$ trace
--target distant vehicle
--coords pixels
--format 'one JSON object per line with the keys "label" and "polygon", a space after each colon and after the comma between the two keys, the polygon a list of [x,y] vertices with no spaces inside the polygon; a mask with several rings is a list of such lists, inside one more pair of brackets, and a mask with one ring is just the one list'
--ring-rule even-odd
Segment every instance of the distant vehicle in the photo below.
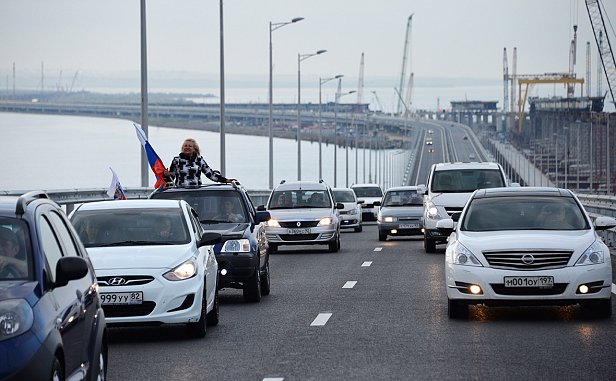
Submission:
{"label": "distant vehicle", "polygon": [[379,202],[380,206],[377,221],[378,233],[379,241],[386,241],[388,236],[403,236],[422,235],[423,193],[423,188],[416,186],[401,186],[389,188],[386,192],[382,204]]}
{"label": "distant vehicle", "polygon": [[433,130],[430,129],[426,132],[429,134],[433,134]]}
{"label": "distant vehicle", "polygon": [[[327,245],[330,252],[337,252],[340,248],[340,223],[336,210],[342,210],[345,206],[341,203],[335,203],[330,188],[324,182],[302,181],[287,182],[283,180],[279,185],[275,186],[268,200],[267,209],[271,215],[266,227],[268,245],[271,252],[276,252],[281,245]],[[265,210],[266,206],[262,205],[257,210]]]}
{"label": "distant vehicle", "polygon": [[573,193],[567,189],[509,187],[476,190],[462,212],[437,222],[437,228],[449,236],[445,259],[446,288],[448,299],[448,313],[451,318],[463,318],[469,315],[468,304],[483,304],[490,306],[513,305],[517,306],[536,305],[564,305],[579,304],[586,315],[606,318],[612,315],[612,273],[610,251],[595,232],[616,227],[616,219],[609,217],[597,217],[593,222]]}
{"label": "distant vehicle", "polygon": [[464,135],[463,140],[468,140],[468,136],[466,135]]}
{"label": "distant vehicle", "polygon": [[433,142],[431,138],[427,138],[429,139],[426,139],[425,144],[428,145],[433,145]]}
{"label": "distant vehicle", "polygon": [[19,197],[9,196],[0,196],[0,254],[9,264],[0,266],[0,380],[60,380],[71,379],[102,380],[106,379],[108,353],[105,314],[101,306],[94,270],[84,247],[60,206],[50,200],[44,192],[29,192]]}
{"label": "distant vehicle", "polygon": [[427,182],[427,190],[424,199],[424,208],[422,221],[424,230],[424,246],[426,253],[435,253],[437,243],[446,243],[447,236],[443,235],[436,227],[437,220],[448,218],[452,213],[461,211],[472,192],[477,189],[507,186],[506,176],[502,168],[498,163],[486,162],[478,163],[474,162],[470,163],[440,163],[432,165]]}
{"label": "distant vehicle", "polygon": [[367,183],[365,184],[355,184],[350,187],[355,193],[357,198],[365,201],[361,204],[362,210],[362,221],[374,221],[377,219],[378,211],[378,207],[374,206],[374,201],[381,201],[383,196],[383,192],[381,188],[378,184]]}
{"label": "distant vehicle", "polygon": [[345,207],[337,212],[339,212],[340,225],[342,229],[347,228],[353,228],[355,232],[362,232],[362,214],[361,205],[364,200],[358,200],[352,189],[348,188],[333,188],[332,191],[335,203],[342,203]]}
{"label": "distant vehicle", "polygon": [[206,325],[217,325],[219,320],[218,291],[218,265],[211,245],[220,241],[220,234],[204,232],[199,223],[197,214],[187,202],[174,200],[118,200],[86,203],[73,210],[69,218],[78,232],[93,262],[107,324],[114,325],[186,324],[189,333],[197,339],[206,335]]}
{"label": "distant vehicle", "polygon": [[271,218],[269,212],[256,210],[247,192],[238,182],[231,184],[210,184],[188,188],[167,188],[153,192],[149,197],[153,199],[165,199],[186,200],[198,214],[200,223],[204,231],[222,234],[222,241],[213,246],[220,272],[219,289],[232,288],[242,289],[244,300],[248,302],[260,302],[262,296],[269,295],[271,291],[270,286],[269,256],[266,235],[266,227],[265,222]]}
{"label": "distant vehicle", "polygon": [[468,155],[469,159],[470,160],[474,160],[476,159],[476,155],[473,153],[471,153]]}
{"label": "distant vehicle", "polygon": [[428,153],[434,153],[434,149],[428,149]]}

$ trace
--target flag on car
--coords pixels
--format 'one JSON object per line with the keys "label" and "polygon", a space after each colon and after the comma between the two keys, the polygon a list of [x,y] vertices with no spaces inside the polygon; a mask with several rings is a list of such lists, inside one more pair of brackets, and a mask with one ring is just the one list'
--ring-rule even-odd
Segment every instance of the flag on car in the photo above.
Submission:
{"label": "flag on car", "polygon": [[109,197],[113,197],[114,200],[126,200],[126,196],[124,191],[114,170],[110,167],[109,167],[112,173],[112,180],[108,190],[107,193]]}
{"label": "flag on car", "polygon": [[161,186],[165,186],[166,182],[163,177],[163,173],[167,170],[160,158],[156,153],[150,144],[143,130],[137,124],[133,123],[136,130],[137,135],[146,153],[149,164],[156,177],[156,182],[154,187],[158,188]]}

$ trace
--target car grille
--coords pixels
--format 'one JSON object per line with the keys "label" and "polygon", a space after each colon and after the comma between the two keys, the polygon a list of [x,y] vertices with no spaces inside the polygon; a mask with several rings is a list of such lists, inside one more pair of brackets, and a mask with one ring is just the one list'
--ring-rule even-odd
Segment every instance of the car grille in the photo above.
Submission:
{"label": "car grille", "polygon": [[106,318],[115,317],[144,316],[149,315],[154,309],[157,303],[150,301],[145,301],[141,304],[127,305],[104,305],[103,308]]}
{"label": "car grille", "polygon": [[525,287],[505,287],[504,284],[490,284],[493,290],[497,294],[503,295],[520,296],[532,296],[553,295],[557,295],[562,294],[565,290],[568,284],[566,283],[555,283],[553,287],[549,288]]}
{"label": "car grille", "polygon": [[[149,283],[155,279],[151,276],[135,275],[120,275],[118,276],[103,276],[97,277],[97,282],[99,286],[106,286],[110,287],[117,286],[128,286],[143,285]],[[117,281],[121,279],[124,281]]]}
{"label": "car grille", "polygon": [[507,251],[486,251],[482,252],[491,267],[503,269],[524,270],[531,270],[554,269],[566,267],[572,255],[573,251],[553,250],[532,250],[524,251],[511,250]]}
{"label": "car grille", "polygon": [[[279,222],[280,226],[283,228],[304,228],[315,227],[318,225],[319,221],[290,221],[292,222],[286,221],[288,222]],[[299,223],[300,225],[297,224]]]}
{"label": "car grille", "polygon": [[320,234],[280,234],[280,239],[284,241],[309,241],[316,240],[319,235]]}

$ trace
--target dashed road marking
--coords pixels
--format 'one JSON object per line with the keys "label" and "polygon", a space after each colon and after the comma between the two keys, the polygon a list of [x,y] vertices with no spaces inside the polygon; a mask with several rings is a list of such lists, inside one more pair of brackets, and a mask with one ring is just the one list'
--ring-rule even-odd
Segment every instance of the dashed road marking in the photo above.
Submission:
{"label": "dashed road marking", "polygon": [[612,293],[616,294],[616,284],[612,284],[612,288],[610,289],[612,289]]}
{"label": "dashed road marking", "polygon": [[363,267],[367,267],[371,266],[372,262],[373,261],[367,261],[363,262],[361,266]]}
{"label": "dashed road marking", "polygon": [[266,377],[265,379],[264,377],[262,381],[282,381],[285,379],[282,377]]}
{"label": "dashed road marking", "polygon": [[332,315],[332,313],[319,313],[317,316],[310,325],[313,326],[324,326],[330,318]]}
{"label": "dashed road marking", "polygon": [[378,252],[382,251],[383,248],[381,247],[377,247],[372,251]]}
{"label": "dashed road marking", "polygon": [[356,285],[357,281],[347,281],[343,286],[342,288],[345,289],[351,289]]}

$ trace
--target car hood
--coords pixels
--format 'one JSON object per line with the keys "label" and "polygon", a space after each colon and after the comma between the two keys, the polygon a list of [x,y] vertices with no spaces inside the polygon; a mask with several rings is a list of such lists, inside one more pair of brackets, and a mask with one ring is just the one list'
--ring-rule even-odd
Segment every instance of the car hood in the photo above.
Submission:
{"label": "car hood", "polygon": [[423,213],[423,206],[397,206],[393,207],[381,207],[380,211],[381,215],[390,216],[400,216],[417,217],[421,217]]}
{"label": "car hood", "polygon": [[344,205],[344,209],[341,210],[348,211],[353,210],[357,208],[360,205],[355,202],[343,202],[342,204]]}
{"label": "car hood", "polygon": [[445,207],[463,207],[466,203],[472,194],[472,192],[468,193],[434,193],[430,199],[435,205],[439,205]]}
{"label": "car hood", "polygon": [[123,269],[156,268],[169,269],[174,267],[191,257],[195,251],[193,244],[188,244],[184,245],[144,246],[104,247],[94,247],[86,248],[95,270]]}
{"label": "car hood", "polygon": [[572,250],[579,255],[590,246],[595,240],[595,234],[593,230],[570,231],[550,231],[542,230],[540,231],[496,231],[480,232],[459,232],[458,241],[475,254],[490,250],[517,250],[540,249],[553,249]]}
{"label": "car hood", "polygon": [[358,197],[358,199],[363,200],[364,200],[364,204],[372,204],[376,201],[381,201],[382,197]]}
{"label": "car hood", "polygon": [[326,208],[298,208],[296,209],[279,209],[269,210],[272,218],[273,219],[284,221],[307,220],[319,220],[324,217],[332,216],[333,214],[330,209]]}
{"label": "car hood", "polygon": [[16,280],[18,281],[0,281],[0,301],[12,299],[26,299],[31,306],[35,304],[37,299],[34,294],[35,289],[38,283],[33,281]]}
{"label": "car hood", "polygon": [[217,224],[202,224],[203,229],[207,232],[213,232],[221,234],[223,236],[223,240],[230,239],[238,239],[243,237],[246,230],[249,229],[250,225],[249,223],[219,223]]}

